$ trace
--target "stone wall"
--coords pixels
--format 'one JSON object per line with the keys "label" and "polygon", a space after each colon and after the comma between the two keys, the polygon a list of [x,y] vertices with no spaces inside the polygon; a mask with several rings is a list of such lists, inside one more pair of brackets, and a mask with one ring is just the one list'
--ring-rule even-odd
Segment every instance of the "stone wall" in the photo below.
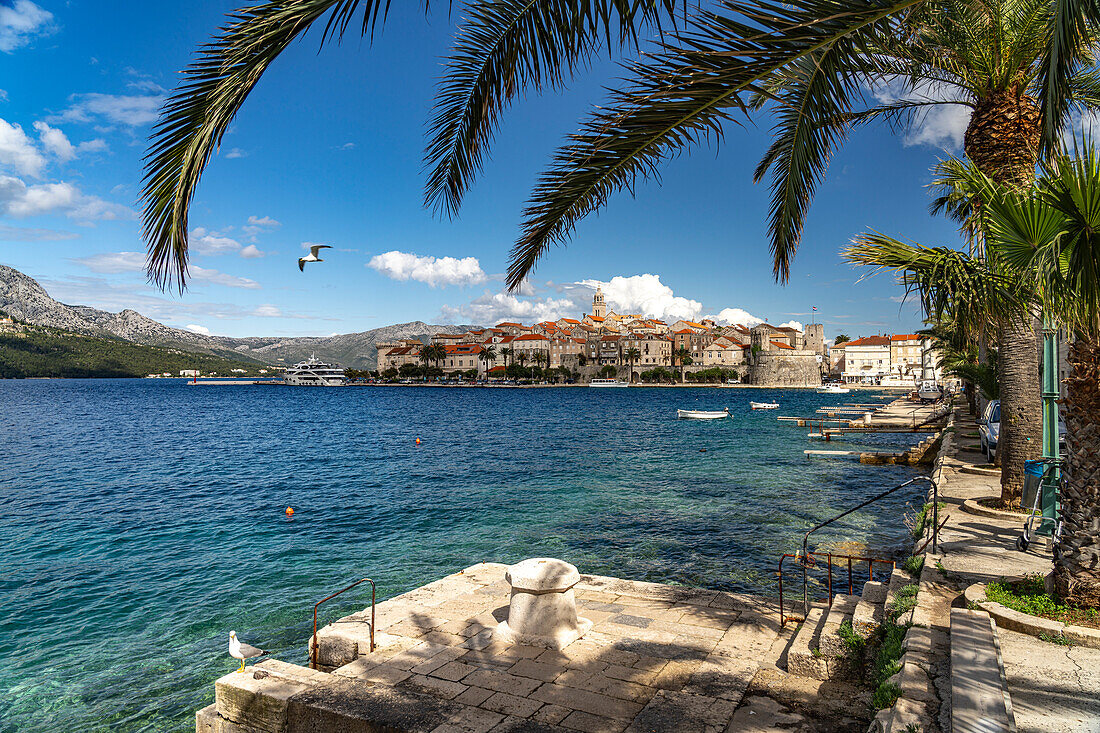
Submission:
{"label": "stone wall", "polygon": [[821,384],[820,368],[814,353],[808,352],[789,354],[770,352],[760,352],[752,355],[749,370],[749,382],[754,385],[763,386],[792,387],[817,386]]}

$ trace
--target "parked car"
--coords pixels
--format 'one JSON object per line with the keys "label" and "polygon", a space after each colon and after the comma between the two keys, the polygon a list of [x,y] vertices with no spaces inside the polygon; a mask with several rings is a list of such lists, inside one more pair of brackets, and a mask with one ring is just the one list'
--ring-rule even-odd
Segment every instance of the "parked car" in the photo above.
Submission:
{"label": "parked car", "polygon": [[1000,429],[1000,400],[993,400],[987,403],[985,410],[978,421],[981,450],[989,462],[993,462],[996,452]]}

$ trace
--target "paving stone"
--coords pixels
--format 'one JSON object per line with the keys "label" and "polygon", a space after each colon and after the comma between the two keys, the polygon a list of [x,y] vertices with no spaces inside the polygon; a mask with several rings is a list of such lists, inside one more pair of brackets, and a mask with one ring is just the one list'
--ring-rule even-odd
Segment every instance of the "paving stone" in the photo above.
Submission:
{"label": "paving stone", "polygon": [[609,678],[632,682],[645,685],[651,685],[660,670],[666,663],[662,660],[659,666],[655,669],[641,669],[633,667],[613,664],[608,666],[602,673]]}
{"label": "paving stone", "polygon": [[628,722],[591,714],[581,711],[574,711],[562,721],[560,725],[565,728],[582,731],[586,733],[621,733],[627,726]]}
{"label": "paving stone", "polygon": [[421,642],[415,646],[410,648],[391,658],[387,663],[391,667],[407,670],[411,670],[415,667],[431,659],[449,647],[444,645],[427,642]]}
{"label": "paving stone", "polygon": [[615,718],[630,719],[642,709],[642,705],[591,692],[586,690],[558,685],[554,683],[545,683],[529,696],[535,699],[590,713]]}
{"label": "paving stone", "polygon": [[359,680],[340,679],[336,682],[311,688],[291,698],[288,707],[287,729],[291,731],[343,731],[347,733],[360,733],[379,730],[398,730],[410,733],[427,733],[464,708],[460,704],[409,690],[382,685],[364,685]]}
{"label": "paving stone", "polygon": [[609,618],[608,621],[615,624],[645,628],[649,627],[653,620],[644,616],[636,616],[625,613],[620,613]]}
{"label": "paving stone", "polygon": [[528,696],[542,684],[534,679],[513,676],[500,671],[485,669],[479,669],[463,679],[464,684],[480,687],[519,696]]}
{"label": "paving stone", "polygon": [[552,704],[544,704],[530,717],[534,720],[549,724],[557,724],[566,717],[573,711],[563,706]]}
{"label": "paving stone", "polygon": [[660,643],[634,638],[624,638],[614,643],[614,648],[644,656],[653,657],[669,660],[701,660],[707,657],[709,650],[699,645],[679,643]]}
{"label": "paving stone", "polygon": [[540,708],[543,703],[539,701],[498,692],[480,704],[480,707],[507,715],[523,718],[528,717]]}
{"label": "paving stone", "polygon": [[423,641],[450,646],[460,646],[469,638],[455,633],[447,633],[441,630],[435,629],[424,634],[420,637]]}
{"label": "paving stone", "polygon": [[698,670],[702,660],[676,660],[668,662],[658,674],[653,683],[654,687],[667,690],[680,690],[688,683],[693,674]]}
{"label": "paving stone", "polygon": [[468,689],[455,698],[455,701],[468,705],[477,706],[496,693],[495,691],[477,687],[468,687]]}
{"label": "paving stone", "polygon": [[233,672],[218,679],[215,684],[215,703],[218,714],[225,719],[239,724],[252,726],[261,731],[282,731],[286,725],[288,701],[295,695],[310,688],[310,683],[273,675],[259,676],[255,673],[240,674]]}
{"label": "paving stone", "polygon": [[360,657],[360,658],[334,670],[333,674],[344,677],[355,678],[359,677],[379,666],[381,662],[370,657]]}
{"label": "paving stone", "polygon": [[469,651],[462,648],[457,648],[451,647],[440,652],[426,661],[410,669],[415,673],[422,674],[429,674],[442,667],[463,657]]}
{"label": "paving stone", "polygon": [[567,670],[562,666],[538,662],[531,659],[522,659],[514,664],[508,671],[512,674],[523,677],[527,677],[547,682],[553,681],[561,674]]}
{"label": "paving stone", "polygon": [[458,681],[462,679],[478,669],[478,667],[457,662],[448,662],[437,669],[431,671],[431,676],[451,681]]}
{"label": "paving stone", "polygon": [[736,707],[735,703],[710,697],[665,690],[660,690],[633,721],[627,730],[633,733],[702,733],[711,729],[721,730],[731,720]]}
{"label": "paving stone", "polygon": [[358,676],[358,679],[369,682],[380,683],[388,685],[395,685],[412,676],[412,672],[385,664],[381,664],[373,668]]}
{"label": "paving stone", "polygon": [[444,723],[433,729],[431,733],[488,733],[505,718],[501,714],[479,708],[467,707],[449,716]]}
{"label": "paving stone", "polygon": [[684,692],[727,700],[738,704],[752,680],[759,666],[758,661],[749,659],[735,660],[722,657],[715,657],[704,661],[692,675],[687,685],[683,688]]}
{"label": "paving stone", "polygon": [[520,718],[512,716],[506,716],[503,721],[491,730],[490,733],[563,733],[568,730],[556,725],[530,719]]}
{"label": "paving stone", "polygon": [[466,690],[467,685],[452,681],[424,675],[414,674],[401,682],[400,686],[407,688],[420,693],[428,694],[445,699],[453,699]]}

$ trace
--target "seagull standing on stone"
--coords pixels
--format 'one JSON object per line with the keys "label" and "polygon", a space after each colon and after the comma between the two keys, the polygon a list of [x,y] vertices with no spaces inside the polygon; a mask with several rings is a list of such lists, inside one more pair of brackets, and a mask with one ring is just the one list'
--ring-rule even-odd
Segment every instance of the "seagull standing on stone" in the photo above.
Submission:
{"label": "seagull standing on stone", "polygon": [[237,637],[234,631],[229,631],[229,654],[233,657],[241,660],[241,668],[236,672],[241,673],[245,672],[245,666],[248,659],[256,658],[268,654],[263,650],[241,642]]}
{"label": "seagull standing on stone", "polygon": [[304,272],[304,265],[308,262],[320,262],[324,261],[318,256],[320,249],[332,247],[329,245],[312,245],[310,248],[310,254],[304,257],[298,259],[299,269]]}

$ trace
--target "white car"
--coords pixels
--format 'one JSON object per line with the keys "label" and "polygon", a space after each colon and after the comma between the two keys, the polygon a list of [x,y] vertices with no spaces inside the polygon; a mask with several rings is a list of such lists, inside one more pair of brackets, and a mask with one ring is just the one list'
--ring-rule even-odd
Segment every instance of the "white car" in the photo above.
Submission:
{"label": "white car", "polygon": [[987,404],[982,416],[978,421],[981,450],[989,462],[993,462],[996,453],[1000,429],[1000,400],[992,400]]}

